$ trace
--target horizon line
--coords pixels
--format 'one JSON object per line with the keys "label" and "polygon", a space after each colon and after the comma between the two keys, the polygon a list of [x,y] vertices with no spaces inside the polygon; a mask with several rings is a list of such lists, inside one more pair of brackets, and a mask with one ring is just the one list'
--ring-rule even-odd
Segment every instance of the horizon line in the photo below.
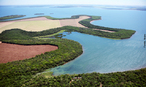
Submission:
{"label": "horizon line", "polygon": [[106,5],[100,4],[31,4],[27,5],[25,4],[23,5],[0,5],[1,6],[41,6],[54,5],[79,5],[83,6],[85,5],[94,6],[92,5],[96,6],[94,5],[99,6],[146,6],[146,5],[108,5],[104,4]]}
{"label": "horizon line", "polygon": [[38,5],[42,6],[49,5],[83,5],[81,6],[87,5],[91,5],[89,6],[93,5],[106,6],[146,6],[146,5],[114,5],[102,4],[27,4],[29,5],[24,4],[22,5],[0,5],[1,6],[33,6]]}

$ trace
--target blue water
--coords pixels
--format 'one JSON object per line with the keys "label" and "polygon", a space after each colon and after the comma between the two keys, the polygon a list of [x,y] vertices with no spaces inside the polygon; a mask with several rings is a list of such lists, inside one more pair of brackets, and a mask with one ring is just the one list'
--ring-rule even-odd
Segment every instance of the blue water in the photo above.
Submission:
{"label": "blue water", "polygon": [[[121,71],[133,70],[146,67],[146,48],[144,48],[144,38],[144,34],[146,34],[146,27],[145,22],[146,24],[146,19],[145,14],[146,16],[146,11],[126,10],[113,10],[84,7],[72,8],[61,8],[41,7],[17,7],[11,6],[13,7],[0,7],[0,16],[12,15],[19,14],[23,15],[27,15],[27,16],[23,18],[32,17],[38,16],[33,14],[38,13],[44,13],[45,15],[49,15],[53,17],[62,18],[71,17],[69,16],[82,14],[91,15],[102,16],[102,20],[100,20],[92,22],[92,24],[109,27],[116,28],[120,28],[136,30],[136,32],[131,38],[122,40],[117,40],[109,39],[91,35],[83,34],[75,32],[73,32],[70,34],[62,38],[65,38],[77,41],[83,46],[83,50],[84,50],[83,54],[74,60],[62,66],[59,66],[51,69],[54,73],[53,72],[54,75],[65,74],[70,74],[87,73],[96,72],[105,73]],[[55,14],[50,14],[50,13],[54,13]]]}

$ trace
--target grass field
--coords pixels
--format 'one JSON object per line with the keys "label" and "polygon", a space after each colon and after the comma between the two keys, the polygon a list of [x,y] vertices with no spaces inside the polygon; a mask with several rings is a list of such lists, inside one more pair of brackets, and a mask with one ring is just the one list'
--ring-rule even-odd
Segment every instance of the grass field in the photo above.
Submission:
{"label": "grass field", "polygon": [[18,28],[28,31],[40,31],[53,28],[61,27],[59,20],[39,20],[37,21],[20,21],[14,22],[5,26],[1,27],[0,29],[0,33],[5,30],[16,28]]}

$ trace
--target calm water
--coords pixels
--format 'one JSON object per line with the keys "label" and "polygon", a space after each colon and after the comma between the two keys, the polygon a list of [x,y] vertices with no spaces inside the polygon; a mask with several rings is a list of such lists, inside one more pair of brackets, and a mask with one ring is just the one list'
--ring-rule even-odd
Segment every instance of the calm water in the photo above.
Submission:
{"label": "calm water", "polygon": [[[146,34],[146,27],[145,22],[146,24],[146,19],[145,14],[146,16],[146,11],[126,10],[111,10],[103,9],[82,7],[78,8],[59,8],[39,7],[0,7],[0,16],[13,15],[18,14],[27,15],[27,16],[23,18],[32,17],[38,16],[33,14],[38,13],[44,13],[45,15],[49,15],[53,17],[63,18],[65,17],[69,17],[73,15],[76,15],[81,14],[102,16],[102,20],[92,22],[92,24],[104,26],[108,27],[119,28],[129,29],[136,30],[136,32],[130,39],[118,40],[109,39],[96,36],[95,36],[73,32],[70,34],[65,36],[64,38],[65,38],[77,41],[83,46],[84,53],[80,56],[74,60],[62,66],[59,66],[50,70],[54,72],[54,75],[65,74],[72,74],[98,72],[102,73],[106,73],[120,71],[132,70],[141,68],[146,67],[146,48],[144,48],[144,38],[144,34]],[[49,14],[52,13],[54,14]]]}

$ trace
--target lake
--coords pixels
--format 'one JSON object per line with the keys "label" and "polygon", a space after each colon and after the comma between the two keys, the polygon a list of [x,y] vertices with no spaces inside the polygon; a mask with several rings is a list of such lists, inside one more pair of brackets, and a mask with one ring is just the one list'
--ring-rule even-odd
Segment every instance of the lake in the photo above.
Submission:
{"label": "lake", "polygon": [[0,7],[0,18],[1,16],[14,15],[26,15],[26,16],[22,18],[33,17],[39,16],[33,14],[38,13],[43,13],[50,16],[58,18],[63,18],[70,17],[73,15],[90,15],[101,16],[103,20],[93,21],[92,24],[97,25],[115,28],[122,28],[127,29],[136,30],[136,32],[132,37],[128,39],[118,40],[109,39],[91,35],[83,34],[77,32],[73,32],[70,34],[62,38],[65,38],[77,41],[83,46],[83,54],[74,60],[64,65],[56,67],[51,69],[54,75],[67,74],[92,73],[91,72],[107,73],[121,71],[133,70],[142,68],[146,67],[146,46],[144,49],[144,38],[144,34],[146,34],[146,27],[145,22],[146,24],[146,19],[145,14],[146,16],[146,11],[130,10],[116,10],[102,9],[90,7],[79,7],[65,8],[45,7],[19,7],[12,6],[8,7]]}

